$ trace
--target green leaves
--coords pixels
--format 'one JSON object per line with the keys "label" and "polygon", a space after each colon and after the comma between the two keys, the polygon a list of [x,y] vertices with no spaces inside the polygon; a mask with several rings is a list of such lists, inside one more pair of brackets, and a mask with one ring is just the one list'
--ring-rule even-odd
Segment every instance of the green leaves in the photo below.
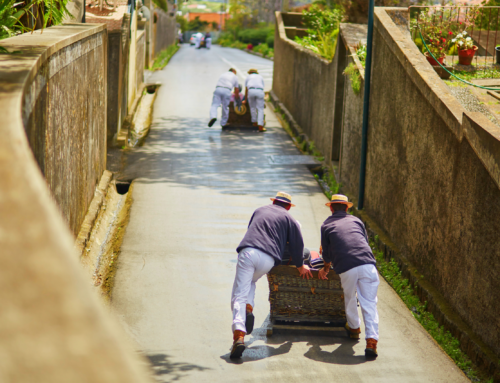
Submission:
{"label": "green leaves", "polygon": [[304,25],[307,29],[308,36],[300,38],[301,37],[295,37],[295,42],[309,49],[327,59],[332,60],[335,54],[339,25],[343,18],[343,13],[338,9],[324,9],[317,5],[313,5],[310,9],[304,11],[302,20]]}
{"label": "green leaves", "polygon": [[[14,0],[0,0],[0,39],[8,38],[23,33],[37,29],[41,26],[41,29],[62,23],[64,17],[70,15],[67,6],[68,0],[32,0],[24,2],[17,2]],[[6,53],[6,48],[1,48],[0,52]]]}

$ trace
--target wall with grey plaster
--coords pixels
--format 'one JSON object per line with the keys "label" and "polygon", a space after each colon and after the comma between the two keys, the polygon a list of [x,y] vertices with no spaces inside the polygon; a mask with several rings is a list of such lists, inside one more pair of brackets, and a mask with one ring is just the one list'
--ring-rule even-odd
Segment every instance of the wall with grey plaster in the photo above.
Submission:
{"label": "wall with grey plaster", "polygon": [[94,194],[95,188],[106,166],[106,78],[107,34],[104,30],[77,41],[54,53],[42,64],[33,80],[26,84],[23,107],[23,117],[26,131],[32,150],[54,198],[73,234],[77,234]]}
{"label": "wall with grey plaster", "polygon": [[335,160],[339,158],[339,142],[334,143],[333,158],[332,152],[333,115],[334,111],[334,85],[336,81],[336,70],[337,66],[293,42],[279,32],[280,28],[281,18],[277,16],[275,34],[275,52],[273,82],[273,90],[276,95],[292,115],[309,139],[313,141],[317,147],[327,159],[331,158]]}

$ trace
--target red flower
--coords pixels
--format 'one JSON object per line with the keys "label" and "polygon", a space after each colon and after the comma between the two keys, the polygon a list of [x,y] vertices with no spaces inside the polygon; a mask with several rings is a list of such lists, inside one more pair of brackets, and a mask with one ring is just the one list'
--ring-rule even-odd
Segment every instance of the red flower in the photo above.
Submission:
{"label": "red flower", "polygon": [[446,42],[446,39],[444,38],[442,38],[443,42]]}
{"label": "red flower", "polygon": [[453,34],[452,31],[449,31],[449,35],[452,35]]}

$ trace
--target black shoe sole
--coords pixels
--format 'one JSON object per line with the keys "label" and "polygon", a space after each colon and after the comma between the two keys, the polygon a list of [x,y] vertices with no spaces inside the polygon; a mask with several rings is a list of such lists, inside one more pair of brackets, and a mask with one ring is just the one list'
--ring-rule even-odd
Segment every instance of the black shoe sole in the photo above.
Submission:
{"label": "black shoe sole", "polygon": [[254,327],[254,323],[255,319],[253,313],[247,313],[246,316],[246,320],[245,324],[246,328],[246,335],[250,335],[252,332]]}
{"label": "black shoe sole", "polygon": [[376,358],[378,356],[377,352],[372,349],[365,349],[365,357],[374,358]]}
{"label": "black shoe sole", "polygon": [[239,344],[233,349],[230,355],[230,359],[236,359],[241,358],[243,353],[245,349],[245,345],[243,344]]}
{"label": "black shoe sole", "polygon": [[216,121],[217,120],[216,118],[212,118],[208,124],[208,127],[212,127]]}

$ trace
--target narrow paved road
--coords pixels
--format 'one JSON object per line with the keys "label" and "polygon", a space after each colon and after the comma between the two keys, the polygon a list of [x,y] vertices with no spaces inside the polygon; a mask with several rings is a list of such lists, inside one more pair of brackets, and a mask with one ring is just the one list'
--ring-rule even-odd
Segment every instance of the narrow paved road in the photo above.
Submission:
{"label": "narrow paved road", "polygon": [[268,133],[228,131],[223,133],[218,127],[206,128],[212,93],[218,76],[233,65],[243,70],[258,64],[272,70],[272,62],[231,49],[215,47],[209,51],[198,51],[184,45],[164,70],[155,74],[155,80],[163,83],[156,101],[153,127],[145,145],[129,155],[125,172],[120,177],[135,179],[131,216],[123,244],[112,298],[113,306],[131,336],[151,361],[161,382],[330,382],[464,382],[468,381],[450,360],[424,331],[388,285],[382,280],[379,297],[380,328],[379,359],[368,362],[364,356],[364,342],[354,343],[341,332],[337,336],[275,335],[267,340],[264,327],[269,308],[266,278],[259,281],[255,309],[257,329],[247,339],[248,347],[241,362],[231,362],[228,357],[232,338],[231,329],[230,294],[235,270],[236,254],[235,249],[245,232],[248,221],[255,208],[270,203],[269,199],[280,189],[289,192],[297,206],[291,212],[302,224],[306,246],[316,250],[319,245],[319,227],[330,211],[323,205],[327,201],[306,166],[273,165],[270,156],[296,155],[300,154],[267,108]]}

